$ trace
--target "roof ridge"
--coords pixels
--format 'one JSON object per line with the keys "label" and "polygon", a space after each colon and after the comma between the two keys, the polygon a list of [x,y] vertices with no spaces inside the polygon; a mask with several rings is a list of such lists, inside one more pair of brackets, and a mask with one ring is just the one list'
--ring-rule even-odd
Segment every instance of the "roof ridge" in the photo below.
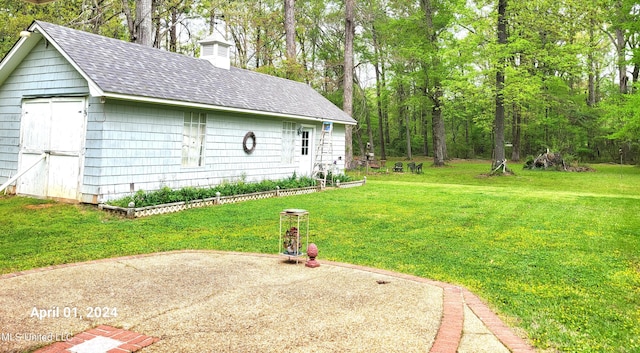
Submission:
{"label": "roof ridge", "polygon": [[173,52],[158,48],[154,47],[146,46],[139,44],[122,40],[99,34],[85,31],[84,30],[76,29],[44,21],[38,20],[34,20],[35,23],[42,24],[59,28],[59,29],[77,32],[85,36],[91,36],[99,38],[105,40],[111,41],[120,45],[125,45],[145,51],[153,52],[155,53],[160,52],[165,53],[171,55],[176,55],[185,58],[199,59],[192,56],[186,55],[181,53]]}
{"label": "roof ridge", "polygon": [[[39,24],[45,24],[51,26],[57,27],[61,29],[79,32],[83,35],[88,36],[92,36],[100,38],[104,40],[112,41],[120,45],[127,45],[140,50],[152,52],[156,53],[159,52],[165,53],[162,55],[175,55],[183,59],[191,59],[209,62],[208,60],[182,53],[173,52],[163,49],[154,47],[144,46],[143,45],[95,33],[89,32],[60,25],[45,21],[37,20],[33,21]],[[307,83],[269,74],[254,70],[233,66],[230,67],[235,70],[240,70],[258,75],[263,75],[270,78],[284,80],[284,82],[301,84],[305,86],[309,86]],[[216,67],[213,64],[212,67]]]}
{"label": "roof ridge", "polygon": [[232,65],[232,69],[245,71],[250,73],[258,75],[262,75],[273,79],[282,80],[288,83],[302,85],[306,87],[310,87],[313,89],[310,85],[305,82],[301,81],[298,81],[279,76],[276,76],[265,73],[258,71],[248,69],[240,68],[233,66]]}
{"label": "roof ridge", "polygon": [[137,101],[152,101],[181,105],[208,106],[214,109],[267,113],[302,119],[325,120],[354,124],[355,120],[306,83],[251,70],[234,67],[227,69],[216,67],[208,60],[112,38],[35,19],[30,28],[37,27],[53,42],[54,46],[80,70],[89,82],[100,88],[98,94]]}

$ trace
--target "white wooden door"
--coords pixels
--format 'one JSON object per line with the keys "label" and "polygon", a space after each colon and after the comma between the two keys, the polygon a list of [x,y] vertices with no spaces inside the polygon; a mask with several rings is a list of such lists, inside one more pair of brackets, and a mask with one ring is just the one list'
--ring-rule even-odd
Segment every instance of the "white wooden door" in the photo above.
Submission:
{"label": "white wooden door", "polygon": [[300,165],[299,170],[299,175],[304,176],[311,176],[312,173],[314,153],[314,129],[311,127],[302,127],[301,134],[301,140],[299,152],[299,161]]}
{"label": "white wooden door", "polygon": [[[44,151],[48,149],[49,143],[50,121],[49,117],[50,113],[50,104],[49,100],[33,100],[23,104],[23,109],[21,123],[21,133],[19,167],[19,171],[33,164]],[[21,194],[41,196],[46,196],[46,178],[41,177],[47,173],[47,168],[46,161],[42,161],[17,180],[17,193]]]}
{"label": "white wooden door", "polygon": [[21,140],[19,169],[29,165],[45,151],[49,154],[47,159],[37,165],[17,180],[17,193],[37,196],[77,200],[81,175],[82,151],[84,146],[85,124],[85,100],[81,98],[49,98],[28,100],[23,103],[23,111],[21,125]]}

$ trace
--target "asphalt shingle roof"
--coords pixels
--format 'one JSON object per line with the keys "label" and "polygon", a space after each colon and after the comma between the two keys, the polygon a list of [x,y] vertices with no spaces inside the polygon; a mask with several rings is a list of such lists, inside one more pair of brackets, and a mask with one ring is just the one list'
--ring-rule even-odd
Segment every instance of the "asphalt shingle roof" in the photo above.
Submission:
{"label": "asphalt shingle roof", "polygon": [[228,70],[213,66],[209,61],[127,42],[40,21],[35,21],[46,33],[89,78],[105,93],[109,93],[219,106],[271,113],[275,113],[348,123],[356,123],[353,119],[311,87],[306,84],[233,67]]}

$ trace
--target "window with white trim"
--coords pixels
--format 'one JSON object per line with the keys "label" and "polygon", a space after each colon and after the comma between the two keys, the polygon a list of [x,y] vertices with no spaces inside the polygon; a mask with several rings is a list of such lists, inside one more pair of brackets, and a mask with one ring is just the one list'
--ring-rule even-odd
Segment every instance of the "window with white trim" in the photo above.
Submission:
{"label": "window with white trim", "polygon": [[304,130],[302,131],[301,150],[301,155],[305,156],[309,155],[310,135],[310,134],[309,130]]}
{"label": "window with white trim", "polygon": [[182,166],[187,167],[196,167],[204,165],[205,136],[206,136],[206,113],[185,112],[184,119],[182,154]]}
{"label": "window with white trim", "polygon": [[282,160],[281,158],[282,163],[291,164],[294,162],[295,144],[296,131],[295,128],[296,124],[292,122],[287,122],[283,122],[282,137]]}

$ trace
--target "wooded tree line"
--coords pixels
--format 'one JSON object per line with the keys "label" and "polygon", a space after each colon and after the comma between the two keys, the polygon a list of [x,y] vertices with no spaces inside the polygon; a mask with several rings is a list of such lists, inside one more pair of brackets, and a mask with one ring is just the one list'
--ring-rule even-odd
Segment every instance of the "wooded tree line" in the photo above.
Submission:
{"label": "wooded tree line", "polygon": [[[0,55],[4,56],[33,18],[194,56],[199,52],[197,41],[211,33],[216,26],[224,26],[236,48],[232,65],[305,82],[314,87],[339,106],[345,106],[359,123],[353,130],[353,154],[364,155],[367,142],[374,148],[377,158],[424,155],[432,156],[436,166],[451,158],[481,158],[521,160],[549,149],[585,161],[611,161],[637,163],[640,152],[640,93],[637,88],[640,72],[640,5],[630,0],[305,0],[60,0],[44,5],[34,5],[18,0],[3,0],[0,6]],[[349,45],[352,39],[353,70],[345,70],[349,65]]]}

